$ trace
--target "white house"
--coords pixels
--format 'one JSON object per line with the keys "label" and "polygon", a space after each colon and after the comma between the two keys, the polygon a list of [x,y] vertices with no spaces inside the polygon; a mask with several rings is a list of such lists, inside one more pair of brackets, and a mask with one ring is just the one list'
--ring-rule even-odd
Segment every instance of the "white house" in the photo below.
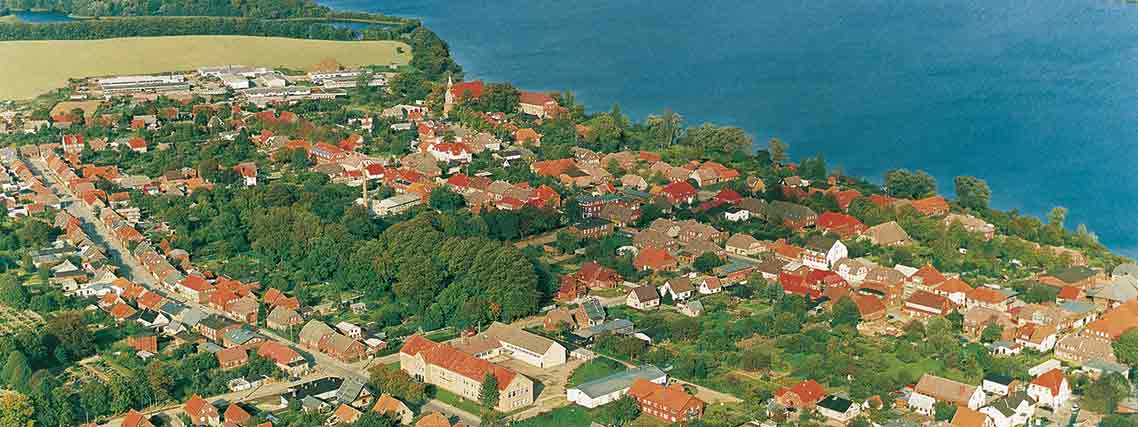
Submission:
{"label": "white house", "polygon": [[1027,394],[1038,402],[1039,405],[1051,408],[1057,408],[1062,406],[1071,397],[1071,389],[1063,371],[1059,369],[1053,369],[1033,379],[1027,388]]}
{"label": "white house", "polygon": [[687,277],[678,277],[669,280],[659,287],[659,293],[662,295],[669,295],[673,301],[680,301],[688,299],[692,297],[695,291],[695,289],[691,282],[691,279]]}
{"label": "white house", "polygon": [[638,310],[651,310],[657,308],[660,303],[660,298],[653,286],[641,286],[630,291],[626,298],[626,305]]}
{"label": "white house", "polygon": [[978,409],[985,402],[985,395],[980,387],[966,384],[932,375],[926,373],[921,377],[909,399],[908,406],[918,413],[929,415],[934,413],[935,404],[939,401],[945,402],[959,406],[964,406],[970,409]]}
{"label": "white house", "polygon": [[341,321],[335,325],[338,330],[345,335],[349,337],[358,339],[362,338],[363,332],[362,328],[356,325],[346,322]]}
{"label": "white house", "polygon": [[1035,414],[1036,401],[1021,391],[1004,397],[979,410],[986,415],[992,420],[995,427],[1012,427],[1024,425]]}
{"label": "white house", "polygon": [[625,395],[633,383],[640,378],[658,384],[664,385],[667,381],[667,376],[662,370],[650,365],[631,369],[581,384],[575,387],[566,390],[567,400],[590,409],[618,400]]}
{"label": "white house", "polygon": [[732,208],[723,213],[726,220],[733,222],[745,221],[750,219],[750,211],[744,209],[736,208]]}
{"label": "white house", "polygon": [[845,424],[860,414],[860,405],[858,405],[848,399],[833,395],[829,395],[817,403],[815,409],[823,416],[840,424]]}
{"label": "white house", "polygon": [[698,293],[705,295],[709,295],[722,292],[723,288],[723,282],[717,277],[708,276],[699,281]]}
{"label": "white house", "polygon": [[818,236],[809,240],[804,247],[802,255],[803,263],[808,266],[820,270],[830,270],[831,267],[840,260],[848,257],[848,249],[841,241],[831,237]]}
{"label": "white house", "polygon": [[1008,376],[992,374],[987,374],[983,379],[981,387],[984,392],[992,395],[1005,396],[1010,393],[1010,389],[1015,380]]}
{"label": "white house", "polygon": [[870,270],[878,266],[873,263],[862,258],[851,259],[845,258],[839,260],[832,265],[833,270],[849,283],[857,284],[863,282]]}

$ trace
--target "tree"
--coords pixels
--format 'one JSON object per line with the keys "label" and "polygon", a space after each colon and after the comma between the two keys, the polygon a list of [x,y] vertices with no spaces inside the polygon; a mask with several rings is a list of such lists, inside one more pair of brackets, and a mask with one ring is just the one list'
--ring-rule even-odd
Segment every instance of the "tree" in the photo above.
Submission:
{"label": "tree", "polygon": [[1121,335],[1112,345],[1114,354],[1119,361],[1129,366],[1138,366],[1138,329],[1132,328]]}
{"label": "tree", "polygon": [[493,409],[497,407],[499,401],[500,393],[498,389],[498,382],[496,377],[492,373],[488,373],[484,376],[479,395],[479,400],[484,410],[488,412],[493,411]]}
{"label": "tree", "polygon": [[937,188],[935,179],[924,171],[919,170],[914,173],[904,169],[896,169],[885,172],[885,187],[890,196],[917,199],[927,197],[935,194]]}
{"label": "tree", "polygon": [[954,180],[956,197],[957,203],[964,207],[982,211],[988,209],[991,193],[990,189],[985,181],[976,177],[970,176],[957,176]]}
{"label": "tree", "polygon": [[597,415],[597,420],[605,425],[616,427],[626,427],[641,414],[639,404],[630,396],[626,395],[615,402],[602,406]]}
{"label": "tree", "polygon": [[9,274],[0,277],[0,303],[12,307],[20,309],[27,307],[30,299],[28,291],[19,281],[14,275]]}
{"label": "tree", "polygon": [[1116,373],[1112,373],[1102,376],[1097,380],[1090,384],[1086,389],[1083,402],[1086,409],[1100,413],[1108,414],[1112,413],[1116,410],[1118,402],[1129,395],[1131,388],[1128,380],[1120,374]]}
{"label": "tree", "polygon": [[938,421],[950,421],[954,416],[957,409],[956,405],[943,401],[937,401],[934,407],[934,418]]}
{"label": "tree", "polygon": [[382,415],[375,411],[366,411],[353,423],[353,427],[396,427],[395,421]]}
{"label": "tree", "polygon": [[1048,222],[1048,226],[1053,227],[1059,229],[1063,229],[1065,221],[1067,217],[1068,211],[1065,207],[1053,207],[1049,212],[1047,216]]}
{"label": "tree", "polygon": [[771,302],[779,301],[785,296],[785,292],[781,284],[777,283],[771,283],[763,289],[763,293],[762,294],[765,299]]}
{"label": "tree", "polygon": [[660,115],[651,115],[646,119],[645,123],[649,130],[649,134],[653,142],[662,147],[669,147],[679,138],[682,132],[683,120],[682,116],[672,110],[668,109]]}
{"label": "tree", "polygon": [[799,170],[799,174],[806,179],[816,181],[824,180],[827,178],[828,172],[826,161],[822,153],[819,153],[816,157],[803,160],[801,163]]}
{"label": "tree", "polygon": [[0,395],[0,427],[33,427],[35,424],[33,416],[35,412],[31,399],[22,394],[13,392],[3,392]]}
{"label": "tree", "polygon": [[12,388],[16,390],[24,391],[28,389],[32,372],[28,358],[19,350],[10,352],[4,366],[2,380]]}
{"label": "tree", "polygon": [[48,334],[55,337],[72,358],[77,359],[84,357],[92,353],[95,349],[94,334],[89,332],[82,312],[76,311],[61,312],[50,319],[47,323],[45,330]]}
{"label": "tree", "polygon": [[108,413],[109,405],[108,396],[109,390],[104,384],[96,380],[92,380],[84,383],[78,393],[80,405],[86,413],[87,417],[91,419]]}
{"label": "tree", "polygon": [[724,264],[723,260],[713,252],[706,252],[697,257],[693,264],[693,268],[697,271],[705,273]]}
{"label": "tree", "polygon": [[397,368],[393,368],[386,365],[377,365],[369,369],[369,384],[376,388],[380,393],[387,393],[410,404],[419,403],[425,401],[426,395],[425,388],[423,384],[416,381],[405,372]]}
{"label": "tree", "polygon": [[860,320],[860,313],[856,303],[848,296],[841,296],[835,304],[833,310],[833,317],[830,324],[834,327],[845,326],[851,326],[856,327]]}
{"label": "tree", "polygon": [[982,343],[991,343],[999,340],[1002,338],[1003,330],[1002,326],[995,322],[989,322],[985,327],[982,332],[980,338]]}
{"label": "tree", "polygon": [[789,145],[776,138],[772,138],[768,143],[768,151],[771,161],[775,163],[780,163],[785,161],[788,159],[787,152]]}
{"label": "tree", "polygon": [[446,212],[453,212],[465,206],[465,201],[462,196],[445,187],[436,187],[431,192],[429,198],[429,204],[431,208]]}

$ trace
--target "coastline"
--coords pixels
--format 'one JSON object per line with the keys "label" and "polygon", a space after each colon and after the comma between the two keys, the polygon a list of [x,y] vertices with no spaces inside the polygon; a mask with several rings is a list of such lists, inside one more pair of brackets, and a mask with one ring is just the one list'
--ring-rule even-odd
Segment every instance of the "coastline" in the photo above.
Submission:
{"label": "coastline", "polygon": [[[520,7],[508,1],[503,5],[457,6],[437,12],[435,2],[321,1],[337,9],[370,10],[419,19],[451,45],[452,56],[465,67],[470,78],[509,82],[530,90],[570,90],[589,111],[607,111],[615,102],[635,120],[669,107],[685,116],[691,126],[706,122],[743,127],[761,144],[773,136],[788,142],[795,159],[824,153],[833,165],[880,184],[882,173],[892,168],[925,169],[935,176],[942,193],[951,194],[953,176],[974,175],[988,180],[994,191],[993,207],[1044,217],[1053,206],[1069,207],[1068,229],[1084,223],[1115,251],[1131,257],[1138,255],[1138,225],[1122,220],[1131,208],[1138,208],[1138,191],[1118,187],[1135,179],[1124,166],[1138,152],[1112,141],[1125,141],[1127,119],[1117,108],[1119,95],[1102,91],[1120,84],[1078,72],[1068,84],[1051,80],[1065,74],[1050,70],[1058,64],[1133,64],[1110,49],[1105,59],[1073,54],[1073,46],[1053,48],[1064,56],[1036,48],[1005,61],[991,53],[1010,48],[1004,39],[988,38],[975,53],[934,43],[940,53],[909,51],[930,40],[932,34],[913,34],[913,43],[882,42],[865,53],[841,52],[849,61],[827,66],[822,58],[806,58],[823,47],[841,49],[848,47],[782,30],[785,25],[751,7],[732,5],[694,12],[690,22],[676,22],[678,5],[666,2],[634,28],[624,28],[615,17],[629,7],[585,3],[546,29],[525,22],[547,22],[548,12],[526,9],[502,16],[497,11]],[[1010,19],[1017,36],[1033,43],[1042,43],[1050,32],[1037,30],[1036,18],[1087,12],[1071,8],[1024,9],[1001,4],[993,18]],[[773,29],[740,41],[733,15],[748,14]],[[511,37],[471,27],[470,10],[482,8],[492,18],[492,28],[515,28]],[[963,32],[939,27],[946,18],[920,16],[919,11],[898,10],[950,37]],[[861,40],[856,32],[836,24],[826,32],[834,42]],[[648,55],[626,47],[642,42],[669,47],[667,55]],[[712,19],[728,20],[705,36],[683,32]],[[1004,28],[986,21],[970,24],[967,29],[987,36]],[[908,51],[914,57],[900,65],[876,68],[874,64]],[[820,12],[808,7],[812,21],[850,11]],[[1078,33],[1071,45],[1104,46]],[[595,18],[598,26],[585,35],[572,30]],[[967,15],[980,6],[969,4],[948,16]],[[789,13],[805,13],[800,6],[771,5]],[[1122,10],[1112,5],[1102,12],[1136,14],[1129,5]],[[1069,105],[1087,105],[1080,111],[1072,111]],[[710,39],[724,40],[721,45],[708,45]],[[1110,25],[1109,34],[1122,31]],[[869,37],[886,32],[874,29]],[[993,80],[992,75],[1012,76]]]}

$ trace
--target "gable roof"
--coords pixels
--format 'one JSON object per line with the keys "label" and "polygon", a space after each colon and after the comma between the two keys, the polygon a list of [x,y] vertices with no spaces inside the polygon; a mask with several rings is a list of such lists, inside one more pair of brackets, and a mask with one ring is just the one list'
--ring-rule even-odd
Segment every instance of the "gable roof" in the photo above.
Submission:
{"label": "gable roof", "polygon": [[967,406],[970,399],[977,387],[948,379],[925,373],[920,379],[914,389],[915,392],[932,397],[939,401],[945,401],[963,406]]}
{"label": "gable roof", "polygon": [[1058,396],[1062,385],[1066,380],[1064,373],[1060,369],[1055,368],[1040,375],[1032,380],[1031,384],[1046,388],[1050,391],[1052,396]]}

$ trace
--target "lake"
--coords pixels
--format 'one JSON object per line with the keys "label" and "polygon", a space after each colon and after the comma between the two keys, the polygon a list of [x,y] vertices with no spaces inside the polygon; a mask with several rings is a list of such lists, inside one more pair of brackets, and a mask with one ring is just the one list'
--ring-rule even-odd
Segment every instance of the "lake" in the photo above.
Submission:
{"label": "lake", "polygon": [[668,107],[684,115],[690,125],[707,121],[744,127],[760,145],[774,135],[788,142],[796,159],[823,152],[832,167],[880,181],[884,171],[893,168],[922,168],[937,177],[941,192],[951,195],[954,175],[978,175],[994,190],[993,207],[1043,215],[1053,206],[1069,207],[1068,228],[1085,222],[1109,247],[1131,256],[1138,255],[1138,144],[1138,6],[1117,1],[934,0],[908,3],[886,0],[793,0],[693,2],[676,0],[573,1],[324,0],[332,8],[371,11],[420,18],[447,41],[470,78],[507,81],[531,90],[570,90],[591,110],[608,110],[614,102],[636,119]]}
{"label": "lake", "polygon": [[75,21],[75,19],[70,17],[63,13],[51,12],[14,12],[13,14],[18,20],[23,22],[39,24],[62,23]]}

